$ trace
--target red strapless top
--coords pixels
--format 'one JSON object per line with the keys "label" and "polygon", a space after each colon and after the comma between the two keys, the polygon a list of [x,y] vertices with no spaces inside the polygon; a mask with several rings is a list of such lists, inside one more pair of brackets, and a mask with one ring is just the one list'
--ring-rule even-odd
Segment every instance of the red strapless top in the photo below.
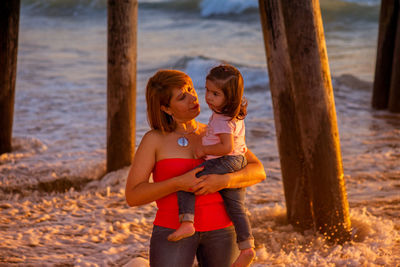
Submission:
{"label": "red strapless top", "polygon": [[[195,215],[194,224],[196,231],[210,231],[224,228],[232,225],[224,206],[223,199],[217,191],[216,193],[200,196],[196,196],[195,209]],[[154,182],[158,182],[172,178],[183,174],[192,169],[204,161],[201,159],[168,158],[156,162],[153,172],[153,178]],[[175,229],[179,228],[179,216],[177,200],[177,194],[173,193],[156,201],[158,209],[155,218],[154,225]]]}

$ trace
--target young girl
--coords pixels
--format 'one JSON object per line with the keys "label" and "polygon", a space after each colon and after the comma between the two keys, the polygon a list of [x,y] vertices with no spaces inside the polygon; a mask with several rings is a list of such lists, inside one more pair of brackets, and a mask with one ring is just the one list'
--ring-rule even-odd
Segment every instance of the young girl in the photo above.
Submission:
{"label": "young girl", "polygon": [[[244,167],[247,163],[244,155],[247,150],[245,142],[245,130],[244,119],[246,115],[247,102],[243,97],[243,79],[241,74],[235,67],[228,65],[221,65],[211,69],[206,78],[206,94],[205,99],[210,108],[213,112],[209,120],[207,132],[202,139],[202,145],[196,152],[196,157],[201,158],[205,156],[206,161],[199,166],[204,166],[204,170],[200,171],[196,176],[198,177],[209,174],[222,174],[230,172],[234,172]],[[244,188],[236,188],[232,189],[224,189],[219,191],[224,200],[227,212],[231,219],[235,227],[238,245],[241,252],[233,266],[248,266],[255,256],[254,245],[254,239],[252,235],[249,220],[246,214],[244,203],[245,192]],[[195,195],[189,192],[179,191],[178,196],[179,216],[181,224],[179,228],[167,238],[171,241],[177,241],[183,238],[191,236],[195,233],[194,223],[194,211]]]}

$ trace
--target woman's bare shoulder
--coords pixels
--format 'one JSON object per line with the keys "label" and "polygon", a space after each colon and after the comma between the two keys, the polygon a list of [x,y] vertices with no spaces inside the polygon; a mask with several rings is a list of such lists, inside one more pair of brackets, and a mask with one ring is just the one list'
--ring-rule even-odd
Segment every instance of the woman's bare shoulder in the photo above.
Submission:
{"label": "woman's bare shoulder", "polygon": [[143,137],[142,136],[141,144],[150,144],[154,145],[162,141],[162,140],[165,136],[161,131],[152,129],[145,133]]}
{"label": "woman's bare shoulder", "polygon": [[144,134],[143,138],[159,138],[163,136],[163,133],[159,130],[157,130],[153,129],[148,131]]}
{"label": "woman's bare shoulder", "polygon": [[202,123],[198,122],[199,127],[199,131],[202,132],[204,132],[207,128],[207,124]]}

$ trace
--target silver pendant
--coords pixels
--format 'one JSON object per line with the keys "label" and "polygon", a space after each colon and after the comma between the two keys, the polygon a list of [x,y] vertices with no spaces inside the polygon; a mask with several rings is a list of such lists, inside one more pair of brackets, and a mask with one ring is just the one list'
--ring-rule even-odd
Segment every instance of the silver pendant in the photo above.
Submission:
{"label": "silver pendant", "polygon": [[187,138],[183,137],[180,137],[177,141],[178,145],[182,147],[187,147],[189,143]]}

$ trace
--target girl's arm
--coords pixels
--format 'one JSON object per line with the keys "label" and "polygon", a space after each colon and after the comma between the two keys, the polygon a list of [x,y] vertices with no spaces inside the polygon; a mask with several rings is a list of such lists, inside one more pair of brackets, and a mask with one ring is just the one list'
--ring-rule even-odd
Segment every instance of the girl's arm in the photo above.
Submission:
{"label": "girl's arm", "polygon": [[223,133],[222,134],[218,134],[220,141],[221,142],[214,145],[200,146],[199,147],[196,151],[196,156],[197,158],[201,158],[207,155],[221,156],[226,155],[233,151],[234,143],[233,134]]}
{"label": "girl's arm", "polygon": [[146,133],[141,142],[135,154],[128,176],[125,191],[126,200],[129,206],[137,206],[152,202],[165,196],[180,190],[188,191],[195,186],[199,181],[194,175],[202,169],[196,169],[182,175],[160,182],[150,184],[149,179],[156,162],[156,150],[160,142],[159,134],[151,130],[150,132]]}
{"label": "girl's arm", "polygon": [[245,155],[248,163],[244,168],[238,171],[232,173],[222,174],[211,174],[202,176],[198,179],[202,181],[192,188],[196,195],[202,195],[216,192],[225,188],[237,188],[250,186],[262,181],[266,178],[266,174],[264,168],[262,164],[254,154],[250,150],[249,149]]}

